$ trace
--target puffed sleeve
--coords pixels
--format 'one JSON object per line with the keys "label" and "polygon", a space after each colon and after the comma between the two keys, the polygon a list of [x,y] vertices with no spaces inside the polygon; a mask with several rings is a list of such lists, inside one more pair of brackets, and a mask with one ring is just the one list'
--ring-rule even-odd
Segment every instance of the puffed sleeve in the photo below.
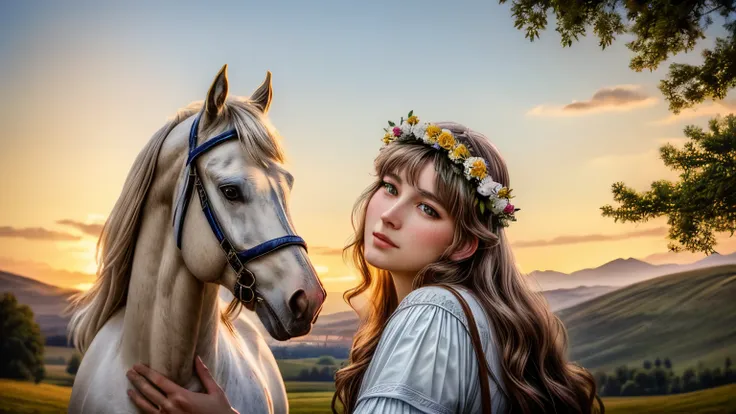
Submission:
{"label": "puffed sleeve", "polygon": [[474,407],[479,393],[477,362],[469,332],[457,314],[450,311],[440,303],[419,302],[401,307],[392,315],[382,335],[375,353],[364,376],[356,406],[355,413],[422,413],[445,414],[468,412]]}

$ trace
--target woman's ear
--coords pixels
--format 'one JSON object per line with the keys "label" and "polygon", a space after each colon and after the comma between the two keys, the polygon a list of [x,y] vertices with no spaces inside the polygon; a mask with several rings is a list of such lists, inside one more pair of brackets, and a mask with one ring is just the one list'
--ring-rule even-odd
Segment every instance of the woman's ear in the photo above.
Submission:
{"label": "woman's ear", "polygon": [[468,241],[455,252],[450,255],[450,259],[454,261],[460,261],[465,259],[473,255],[476,251],[478,247],[479,242],[477,237],[472,237],[472,239]]}

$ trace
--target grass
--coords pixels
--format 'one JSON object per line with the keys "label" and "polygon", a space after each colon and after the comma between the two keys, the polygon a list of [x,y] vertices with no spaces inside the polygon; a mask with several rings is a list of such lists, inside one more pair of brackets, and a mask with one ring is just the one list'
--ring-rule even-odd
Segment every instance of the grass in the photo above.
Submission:
{"label": "grass", "polygon": [[66,413],[68,403],[71,393],[71,387],[67,387],[41,383],[42,384],[35,384],[31,382],[23,382],[5,379],[0,379],[0,413],[29,414],[37,414]]}
{"label": "grass", "polygon": [[335,391],[335,386],[334,382],[311,382],[289,381],[285,382],[287,392],[290,396],[293,393],[298,393],[329,392],[331,393]]}
{"label": "grass", "polygon": [[54,385],[65,386],[71,387],[73,384],[74,376],[66,372],[66,366],[58,365],[49,365],[45,365],[46,372],[45,379],[41,382]]}
{"label": "grass", "polygon": [[613,397],[603,398],[607,414],[621,414],[625,413],[648,414],[681,413],[716,414],[736,413],[736,384],[730,384],[725,386],[683,394],[667,396],[635,397]]}
{"label": "grass", "polygon": [[592,371],[602,370],[611,373],[619,366],[640,367],[643,360],[668,357],[672,362],[674,372],[678,374],[690,367],[696,368],[699,361],[709,367],[722,367],[727,356],[736,359],[736,291],[736,265],[727,265],[675,274],[637,283],[561,311],[559,315],[568,332],[569,338],[570,359]]}
{"label": "grass", "polygon": [[[645,397],[608,397],[603,399],[608,414],[654,414],[677,413],[721,414],[736,413],[736,383],[725,386],[678,395]],[[65,413],[71,392],[71,387],[0,379],[0,413],[37,414]],[[291,414],[313,414],[330,412],[330,405],[334,388],[333,383],[310,383],[286,382]]]}

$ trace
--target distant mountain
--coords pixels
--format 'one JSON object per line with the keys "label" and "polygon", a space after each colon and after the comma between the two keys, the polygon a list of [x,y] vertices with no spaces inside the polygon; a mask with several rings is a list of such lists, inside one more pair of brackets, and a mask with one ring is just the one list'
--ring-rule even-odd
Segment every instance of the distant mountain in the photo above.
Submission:
{"label": "distant mountain", "polygon": [[634,258],[622,259],[617,259],[596,268],[580,270],[569,274],[552,271],[534,271],[528,274],[530,284],[536,289],[546,291],[557,289],[564,289],[585,286],[603,285],[620,287],[669,274],[685,271],[699,269],[724,264],[736,264],[736,252],[728,255],[713,254],[694,263],[682,265],[675,264],[653,265]]}
{"label": "distant mountain", "polygon": [[0,271],[0,293],[9,292],[13,293],[21,304],[26,304],[33,310],[35,319],[45,337],[64,335],[70,318],[63,316],[64,309],[67,305],[69,297],[79,291],[71,289],[66,289],[46,284],[35,280],[11,273]]}
{"label": "distant mountain", "polygon": [[716,364],[721,366],[726,356],[736,357],[736,264],[727,264],[718,266],[685,271],[630,285],[558,312],[568,331],[570,348],[570,358],[592,371],[600,369],[611,371],[620,365],[639,366],[644,359],[669,358],[676,367],[696,366],[699,360],[708,365]]}

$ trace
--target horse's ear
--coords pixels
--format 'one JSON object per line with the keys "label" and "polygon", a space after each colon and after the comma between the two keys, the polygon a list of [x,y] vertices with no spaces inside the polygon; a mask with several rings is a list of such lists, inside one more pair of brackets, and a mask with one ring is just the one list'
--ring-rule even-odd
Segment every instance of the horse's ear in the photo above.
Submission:
{"label": "horse's ear", "polygon": [[266,78],[256,91],[254,91],[250,99],[251,99],[252,103],[260,109],[265,115],[268,111],[271,103],[272,97],[271,72],[267,70]]}
{"label": "horse's ear", "polygon": [[209,89],[205,103],[205,111],[207,115],[213,118],[217,116],[224,106],[228,93],[227,64],[225,64],[220,70]]}

